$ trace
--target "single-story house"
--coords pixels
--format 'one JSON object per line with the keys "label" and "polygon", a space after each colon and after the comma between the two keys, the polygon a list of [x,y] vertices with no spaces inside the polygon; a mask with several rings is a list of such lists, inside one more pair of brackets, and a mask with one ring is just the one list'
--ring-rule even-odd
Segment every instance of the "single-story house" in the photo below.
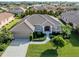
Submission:
{"label": "single-story house", "polygon": [[68,11],[61,14],[61,16],[62,21],[64,21],[66,23],[72,23],[73,25],[74,30],[76,27],[77,26],[79,25],[79,11]]}
{"label": "single-story house", "polygon": [[8,12],[10,12],[16,14],[21,14],[25,12],[25,9],[21,7],[12,7],[14,8],[9,8]]}
{"label": "single-story house", "polygon": [[23,18],[23,20],[21,22],[11,29],[12,33],[13,32],[15,40],[16,38],[19,39],[23,39],[28,38],[31,33],[36,32],[48,33],[57,32],[61,32],[61,23],[62,22],[58,21],[58,19],[52,16],[44,14],[45,15],[39,14],[32,14],[34,15],[29,15]]}
{"label": "single-story house", "polygon": [[32,5],[32,9],[35,10],[46,10],[47,9],[45,5]]}
{"label": "single-story house", "polygon": [[13,19],[14,21],[14,15],[10,13],[4,12],[2,13],[0,13],[0,28],[6,24],[12,21]]}

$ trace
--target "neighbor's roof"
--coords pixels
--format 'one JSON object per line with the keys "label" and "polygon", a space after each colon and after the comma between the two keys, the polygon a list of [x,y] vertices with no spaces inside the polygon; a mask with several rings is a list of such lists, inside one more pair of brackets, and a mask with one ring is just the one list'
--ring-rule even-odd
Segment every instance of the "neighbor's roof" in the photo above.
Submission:
{"label": "neighbor's roof", "polygon": [[[10,12],[14,10],[16,11],[19,12],[19,9],[21,12],[25,12],[25,9],[23,7],[13,7],[9,9],[9,12]],[[18,10],[18,11],[17,11]]]}
{"label": "neighbor's roof", "polygon": [[0,21],[7,19],[12,16],[15,16],[13,14],[5,12],[1,13],[0,14]]}
{"label": "neighbor's roof", "polygon": [[46,9],[46,7],[42,5],[34,5],[33,8],[37,10],[42,10]]}
{"label": "neighbor's roof", "polygon": [[73,23],[74,25],[78,25],[79,23],[79,10],[77,11],[69,11],[61,14],[61,17],[64,22],[69,23]]}

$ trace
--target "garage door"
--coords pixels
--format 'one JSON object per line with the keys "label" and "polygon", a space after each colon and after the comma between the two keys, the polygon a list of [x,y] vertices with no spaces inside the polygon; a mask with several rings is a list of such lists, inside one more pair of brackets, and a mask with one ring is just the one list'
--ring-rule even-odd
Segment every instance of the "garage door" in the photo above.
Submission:
{"label": "garage door", "polygon": [[29,35],[31,34],[27,33],[18,33],[14,34],[14,39],[25,39],[29,38]]}

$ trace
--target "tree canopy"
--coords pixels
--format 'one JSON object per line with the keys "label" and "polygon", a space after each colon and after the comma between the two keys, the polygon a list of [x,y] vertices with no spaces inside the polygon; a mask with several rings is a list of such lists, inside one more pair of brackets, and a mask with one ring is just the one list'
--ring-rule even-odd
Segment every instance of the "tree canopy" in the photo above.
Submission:
{"label": "tree canopy", "polygon": [[71,34],[72,28],[70,25],[66,24],[67,25],[62,26],[62,32],[65,34],[70,35]]}
{"label": "tree canopy", "polygon": [[54,44],[57,48],[56,48],[57,50],[59,46],[60,47],[63,47],[66,43],[66,41],[61,37],[63,36],[57,35],[59,36],[55,36],[53,39],[53,42]]}

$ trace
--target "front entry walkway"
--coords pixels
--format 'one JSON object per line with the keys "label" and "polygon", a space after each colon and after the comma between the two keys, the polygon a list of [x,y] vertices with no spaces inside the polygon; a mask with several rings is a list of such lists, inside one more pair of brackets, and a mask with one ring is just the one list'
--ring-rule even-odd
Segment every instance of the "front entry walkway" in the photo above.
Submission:
{"label": "front entry walkway", "polygon": [[29,40],[27,39],[16,39],[12,41],[10,45],[5,51],[2,56],[3,57],[25,57],[28,47],[29,43]]}

